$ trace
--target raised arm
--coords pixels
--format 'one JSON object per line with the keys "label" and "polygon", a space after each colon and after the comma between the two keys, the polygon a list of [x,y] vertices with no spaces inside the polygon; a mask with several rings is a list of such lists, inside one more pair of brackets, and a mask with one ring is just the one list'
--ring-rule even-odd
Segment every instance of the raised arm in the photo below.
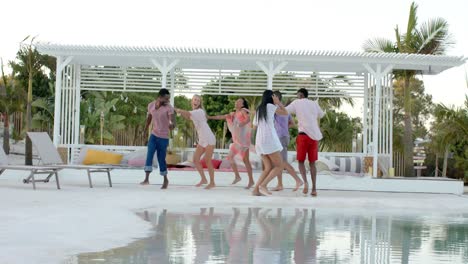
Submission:
{"label": "raised arm", "polygon": [[319,118],[323,118],[325,114],[324,111],[323,111],[318,103],[318,100],[316,101],[315,102],[317,110],[317,113]]}
{"label": "raised arm", "polygon": [[169,111],[168,115],[169,123],[169,129],[172,130],[175,128],[176,124],[176,118],[174,113],[175,109],[174,111]]}
{"label": "raised arm", "polygon": [[208,116],[207,114],[207,119],[214,120],[224,120],[229,116],[227,115]]}
{"label": "raised arm", "polygon": [[288,112],[282,103],[279,103],[277,106],[277,108],[275,112],[276,114],[281,115],[286,115],[290,114]]}
{"label": "raised arm", "polygon": [[175,108],[175,112],[178,114],[179,114],[184,118],[189,120],[191,119],[191,115],[189,111],[183,110],[184,109]]}
{"label": "raised arm", "polygon": [[284,106],[276,95],[273,95],[273,102],[277,107],[275,113],[279,115],[287,115],[288,113],[288,112]]}

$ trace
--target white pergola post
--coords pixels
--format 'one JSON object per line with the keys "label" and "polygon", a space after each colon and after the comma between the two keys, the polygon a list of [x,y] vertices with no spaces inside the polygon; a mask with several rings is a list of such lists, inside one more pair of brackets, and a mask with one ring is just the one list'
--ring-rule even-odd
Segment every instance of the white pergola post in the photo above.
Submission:
{"label": "white pergola post", "polygon": [[81,85],[80,87],[81,79],[81,65],[75,64],[75,77],[76,75],[75,82],[75,107],[74,111],[75,111],[74,132],[74,144],[79,144],[79,139],[80,135],[79,130],[80,132],[80,112],[81,92]]}
{"label": "white pergola post", "polygon": [[175,85],[175,76],[174,69],[171,69],[170,73],[171,81],[170,94],[171,92],[170,103],[174,108],[175,93],[174,95]]}
{"label": "white pergola post", "polygon": [[167,86],[167,73],[175,67],[180,60],[178,59],[172,60],[169,64],[167,58],[163,58],[161,62],[156,59],[152,58],[151,61],[151,62],[161,73],[162,77],[161,84],[161,88],[166,88]]}
{"label": "white pergola post", "polygon": [[367,155],[368,151],[368,103],[369,91],[368,74],[364,74],[364,95],[363,116],[363,126],[362,143],[363,153]]}
{"label": "white pergola post", "polygon": [[62,87],[63,71],[66,66],[70,63],[74,56],[69,56],[64,59],[62,56],[57,56],[56,67],[56,75],[55,96],[54,117],[53,140],[54,144],[57,148],[60,142],[60,133],[61,107]]}
{"label": "white pergola post", "polygon": [[273,79],[274,75],[280,72],[288,63],[287,61],[284,61],[279,64],[275,67],[273,61],[269,61],[268,66],[268,67],[262,62],[261,61],[257,61],[256,64],[264,71],[267,76],[267,88],[268,90],[272,90],[273,88]]}
{"label": "white pergola post", "polygon": [[375,70],[368,64],[362,64],[373,76],[375,80],[376,84],[376,91],[374,101],[374,110],[372,138],[373,163],[372,177],[377,177],[378,169],[378,157],[379,137],[378,132],[379,128],[378,123],[379,125],[380,107],[380,98],[381,94],[382,86],[381,82],[383,77],[389,73],[392,69],[394,65],[389,65],[382,71],[382,64],[377,64]]}
{"label": "white pergola post", "polygon": [[171,105],[174,106],[174,75],[173,68],[177,65],[180,60],[176,59],[172,61],[168,64],[167,58],[163,58],[162,63],[160,63],[157,59],[151,58],[151,63],[160,71],[162,76],[161,85],[161,89],[167,87],[167,74],[170,70],[171,72],[171,87],[170,91],[171,95],[170,100]]}

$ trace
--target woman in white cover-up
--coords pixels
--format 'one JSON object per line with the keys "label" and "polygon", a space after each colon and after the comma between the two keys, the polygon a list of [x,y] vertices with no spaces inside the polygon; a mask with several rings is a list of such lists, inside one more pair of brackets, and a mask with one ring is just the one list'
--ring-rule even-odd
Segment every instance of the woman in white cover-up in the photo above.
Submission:
{"label": "woman in white cover-up", "polygon": [[274,114],[283,115],[287,115],[288,113],[277,96],[273,94],[273,91],[269,90],[265,90],[262,96],[262,101],[257,109],[253,124],[257,129],[255,145],[257,154],[261,155],[264,168],[261,175],[254,188],[253,195],[269,195],[272,193],[267,190],[267,184],[275,177],[280,174],[283,167],[282,165],[283,161],[280,153],[283,148],[275,129],[274,122]]}
{"label": "woman in white cover-up", "polygon": [[191,102],[193,111],[188,111],[176,108],[175,111],[183,117],[187,119],[192,120],[198,135],[198,143],[193,157],[196,168],[199,173],[201,177],[201,181],[196,185],[198,187],[204,184],[207,184],[208,182],[204,173],[202,165],[200,161],[200,157],[205,153],[204,157],[208,170],[210,178],[210,182],[204,189],[210,189],[215,187],[214,174],[214,169],[212,163],[212,157],[216,142],[216,139],[207,122],[207,117],[205,111],[202,106],[202,98],[198,95],[193,95]]}

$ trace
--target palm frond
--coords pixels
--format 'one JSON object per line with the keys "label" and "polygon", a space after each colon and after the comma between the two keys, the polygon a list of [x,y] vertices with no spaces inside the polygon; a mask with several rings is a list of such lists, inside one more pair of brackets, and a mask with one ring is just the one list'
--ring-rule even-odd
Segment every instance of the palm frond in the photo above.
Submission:
{"label": "palm frond", "polygon": [[390,40],[383,38],[375,38],[373,39],[369,39],[365,41],[362,47],[367,52],[395,52],[397,51],[395,46],[393,42]]}
{"label": "palm frond", "polygon": [[398,24],[395,29],[396,43],[396,48],[399,52],[400,51],[402,50],[402,46],[401,35],[399,31]]}
{"label": "palm frond", "polygon": [[447,49],[454,44],[454,43],[448,29],[449,26],[446,20],[442,18],[436,18],[428,21],[422,24],[420,28],[416,33],[416,44],[419,48],[417,53],[426,54],[430,54],[437,55],[444,54]]}
{"label": "palm frond", "polygon": [[410,43],[411,41],[412,33],[416,30],[417,22],[417,13],[418,5],[414,2],[412,2],[410,9],[408,21],[406,34],[405,41],[406,43]]}

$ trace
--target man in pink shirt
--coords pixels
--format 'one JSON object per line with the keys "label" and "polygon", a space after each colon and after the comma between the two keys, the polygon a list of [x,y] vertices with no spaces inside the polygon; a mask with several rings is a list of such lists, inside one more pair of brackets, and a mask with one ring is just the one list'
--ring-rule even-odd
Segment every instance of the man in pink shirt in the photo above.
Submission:
{"label": "man in pink shirt", "polygon": [[315,162],[318,158],[318,141],[323,137],[319,127],[319,123],[318,120],[324,116],[324,113],[316,101],[308,100],[308,91],[304,88],[302,88],[297,91],[297,99],[292,102],[291,104],[286,107],[287,111],[291,114],[295,114],[298,120],[298,131],[299,133],[296,140],[297,160],[299,164],[299,169],[304,182],[304,188],[303,192],[305,195],[308,191],[308,185],[304,161],[305,161],[307,154],[310,167],[312,186],[311,196],[317,196],[316,185],[316,171]]}
{"label": "man in pink shirt", "polygon": [[158,96],[155,101],[151,102],[148,106],[148,115],[144,131],[148,131],[149,124],[153,123],[153,128],[147,146],[148,147],[147,156],[144,169],[146,176],[143,182],[140,183],[143,185],[149,185],[149,176],[153,168],[153,158],[155,153],[156,153],[159,165],[160,175],[164,177],[164,181],[161,189],[166,189],[168,185],[167,173],[166,156],[167,147],[169,142],[169,131],[175,128],[175,121],[174,108],[169,104],[170,95],[169,91],[164,88],[159,91]]}

